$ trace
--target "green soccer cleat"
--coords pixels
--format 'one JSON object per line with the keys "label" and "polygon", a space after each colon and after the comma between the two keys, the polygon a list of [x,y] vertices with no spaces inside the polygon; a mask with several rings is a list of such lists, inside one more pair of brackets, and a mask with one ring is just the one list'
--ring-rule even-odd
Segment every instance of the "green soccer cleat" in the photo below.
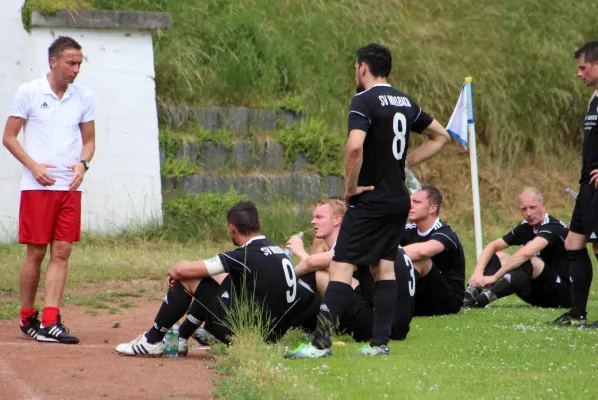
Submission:
{"label": "green soccer cleat", "polygon": [[374,356],[381,355],[388,356],[390,353],[389,347],[384,345],[380,346],[375,346],[373,347],[369,345],[371,344],[366,344],[362,346],[362,347],[358,349],[358,354],[363,355],[370,356]]}
{"label": "green soccer cleat", "polygon": [[284,358],[291,359],[313,359],[327,357],[332,355],[331,349],[327,348],[323,349],[319,349],[310,343],[308,344],[302,344],[290,353],[284,355]]}

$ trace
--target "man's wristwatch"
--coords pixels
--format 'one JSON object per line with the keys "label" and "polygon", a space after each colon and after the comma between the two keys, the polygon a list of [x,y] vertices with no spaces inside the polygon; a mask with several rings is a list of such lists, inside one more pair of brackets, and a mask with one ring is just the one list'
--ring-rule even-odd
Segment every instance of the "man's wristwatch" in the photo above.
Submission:
{"label": "man's wristwatch", "polygon": [[86,172],[90,167],[89,163],[85,160],[80,160],[80,164],[81,162],[84,166]]}

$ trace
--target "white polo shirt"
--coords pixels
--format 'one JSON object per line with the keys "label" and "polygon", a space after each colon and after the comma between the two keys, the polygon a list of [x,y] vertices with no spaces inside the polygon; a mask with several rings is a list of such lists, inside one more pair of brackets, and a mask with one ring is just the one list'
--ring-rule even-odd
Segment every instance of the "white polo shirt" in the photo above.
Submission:
{"label": "white polo shirt", "polygon": [[[81,148],[81,135],[79,124],[95,120],[95,111],[90,91],[81,86],[70,83],[62,99],[57,98],[51,88],[46,75],[41,78],[24,84],[17,90],[9,116],[21,118],[25,120],[23,131],[24,140],[23,145],[25,152],[36,162],[42,164],[54,164],[57,168],[47,168],[48,172],[57,181],[51,186],[43,186],[38,183],[28,169],[24,167],[21,182],[21,190],[40,190],[69,191],[68,187],[74,174],[73,170],[67,169],[68,165],[79,163]],[[83,190],[81,185],[78,190]]]}

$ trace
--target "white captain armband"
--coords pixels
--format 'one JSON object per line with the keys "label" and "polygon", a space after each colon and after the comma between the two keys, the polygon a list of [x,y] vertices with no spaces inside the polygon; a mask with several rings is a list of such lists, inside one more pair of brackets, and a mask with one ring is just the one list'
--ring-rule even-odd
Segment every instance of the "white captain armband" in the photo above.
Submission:
{"label": "white captain armband", "polygon": [[203,261],[210,276],[212,276],[220,274],[226,272],[222,263],[219,256],[217,255],[209,259]]}

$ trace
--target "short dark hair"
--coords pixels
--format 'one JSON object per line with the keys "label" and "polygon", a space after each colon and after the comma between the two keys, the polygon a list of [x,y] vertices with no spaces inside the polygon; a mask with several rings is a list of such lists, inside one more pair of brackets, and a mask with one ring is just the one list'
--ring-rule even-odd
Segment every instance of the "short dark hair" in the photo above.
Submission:
{"label": "short dark hair", "polygon": [[436,205],[437,206],[437,210],[436,214],[438,215],[439,214],[443,199],[442,195],[439,189],[433,186],[429,185],[426,185],[422,186],[421,190],[426,192],[427,194],[427,199],[432,205]]}
{"label": "short dark hair", "polygon": [[244,235],[255,233],[260,231],[260,225],[258,211],[254,203],[243,199],[233,206],[227,213],[227,222],[236,227],[239,232]]}
{"label": "short dark hair", "polygon": [[392,68],[392,58],[390,50],[385,46],[375,43],[371,43],[359,49],[356,53],[357,63],[360,64],[364,62],[367,64],[371,73],[375,77],[383,77],[385,78],[389,76]]}
{"label": "short dark hair", "polygon": [[594,40],[586,43],[581,47],[574,53],[575,58],[577,59],[583,56],[585,62],[592,63],[598,61],[598,41]]}
{"label": "short dark hair", "polygon": [[48,59],[53,58],[51,57],[59,58],[62,52],[67,49],[72,49],[81,50],[81,46],[78,42],[71,38],[66,36],[59,36],[50,46],[48,50]]}

